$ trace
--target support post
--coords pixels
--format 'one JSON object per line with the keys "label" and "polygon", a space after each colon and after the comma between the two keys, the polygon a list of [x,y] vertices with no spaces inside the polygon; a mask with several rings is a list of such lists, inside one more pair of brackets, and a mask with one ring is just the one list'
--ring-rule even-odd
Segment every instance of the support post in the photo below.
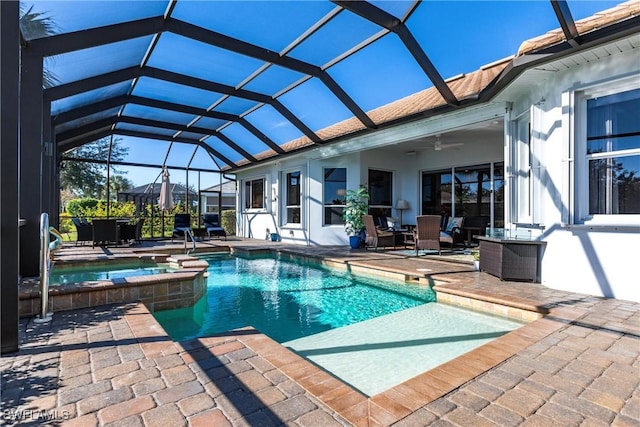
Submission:
{"label": "support post", "polygon": [[39,273],[39,216],[41,212],[41,201],[43,173],[42,164],[43,91],[42,87],[43,77],[43,60],[41,54],[27,47],[22,49],[20,76],[20,95],[19,100],[20,122],[19,184],[20,198],[20,217],[26,219],[26,224],[20,229],[20,272],[23,277],[37,277]]}
{"label": "support post", "polygon": [[1,353],[9,353],[17,351],[19,347],[18,327],[19,321],[19,299],[18,295],[19,273],[19,222],[18,159],[19,141],[18,137],[19,121],[19,48],[20,44],[19,29],[19,1],[0,1],[0,64],[2,71],[0,75],[0,117],[0,227],[3,233],[0,242],[0,303]]}

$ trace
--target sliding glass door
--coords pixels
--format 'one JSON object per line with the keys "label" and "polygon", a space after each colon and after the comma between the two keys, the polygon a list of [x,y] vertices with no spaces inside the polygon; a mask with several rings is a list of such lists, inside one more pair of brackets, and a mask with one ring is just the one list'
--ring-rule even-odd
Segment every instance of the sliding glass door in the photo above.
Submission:
{"label": "sliding glass door", "polygon": [[447,170],[423,172],[421,181],[421,215],[443,215],[471,217],[487,216],[492,219],[494,227],[504,227],[504,183],[503,162],[490,164],[478,165],[466,167],[455,167]]}

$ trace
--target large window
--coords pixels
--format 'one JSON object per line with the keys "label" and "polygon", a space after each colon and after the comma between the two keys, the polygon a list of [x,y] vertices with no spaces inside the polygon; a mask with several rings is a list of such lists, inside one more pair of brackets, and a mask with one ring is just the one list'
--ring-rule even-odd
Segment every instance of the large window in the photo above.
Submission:
{"label": "large window", "polygon": [[301,224],[301,175],[300,171],[286,173],[285,186],[285,199],[286,221],[287,224]]}
{"label": "large window", "polygon": [[264,209],[265,197],[264,189],[265,190],[264,178],[259,178],[245,181],[244,190],[244,203],[245,209]]}
{"label": "large window", "polygon": [[336,225],[345,224],[342,216],[344,208],[346,191],[346,168],[324,168],[323,194],[324,220],[324,225]]}
{"label": "large window", "polygon": [[369,213],[375,216],[381,216],[388,217],[392,216],[392,203],[393,198],[392,187],[393,172],[369,169],[368,174],[369,192],[370,196],[369,203]]}
{"label": "large window", "polygon": [[614,94],[587,99],[586,157],[588,173],[588,215],[640,214],[640,88]]}

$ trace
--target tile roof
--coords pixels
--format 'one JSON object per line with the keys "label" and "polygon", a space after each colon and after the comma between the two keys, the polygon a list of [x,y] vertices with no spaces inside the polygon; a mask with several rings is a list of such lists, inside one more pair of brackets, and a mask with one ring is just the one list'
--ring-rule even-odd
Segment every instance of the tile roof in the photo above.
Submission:
{"label": "tile roof", "polygon": [[[640,15],[640,0],[630,0],[614,7],[597,13],[592,16],[575,22],[579,34],[582,35],[614,23],[623,21],[632,17]],[[559,43],[566,39],[561,29],[555,29],[545,34],[528,40],[522,43],[518,51],[517,56],[522,56]]]}

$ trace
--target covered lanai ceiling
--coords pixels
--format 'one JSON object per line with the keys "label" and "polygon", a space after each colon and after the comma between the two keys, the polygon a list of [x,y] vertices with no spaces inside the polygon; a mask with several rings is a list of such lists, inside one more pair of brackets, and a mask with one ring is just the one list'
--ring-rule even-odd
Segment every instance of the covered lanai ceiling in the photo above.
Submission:
{"label": "covered lanai ceiling", "polygon": [[[54,21],[56,34],[41,38],[23,26],[24,50],[40,54],[53,81],[44,91],[45,108],[50,105],[53,130],[60,153],[109,135],[117,136],[129,155],[121,164],[186,167],[194,169],[232,171],[299,151],[344,139],[348,136],[489,100],[525,68],[565,55],[602,40],[638,30],[638,14],[629,13],[629,2],[618,8],[620,17],[603,13],[598,27],[578,20],[602,9],[604,2],[563,1],[499,2],[329,1],[168,1],[39,1],[22,3],[22,10],[42,14]],[[546,37],[523,42],[546,32]]]}

